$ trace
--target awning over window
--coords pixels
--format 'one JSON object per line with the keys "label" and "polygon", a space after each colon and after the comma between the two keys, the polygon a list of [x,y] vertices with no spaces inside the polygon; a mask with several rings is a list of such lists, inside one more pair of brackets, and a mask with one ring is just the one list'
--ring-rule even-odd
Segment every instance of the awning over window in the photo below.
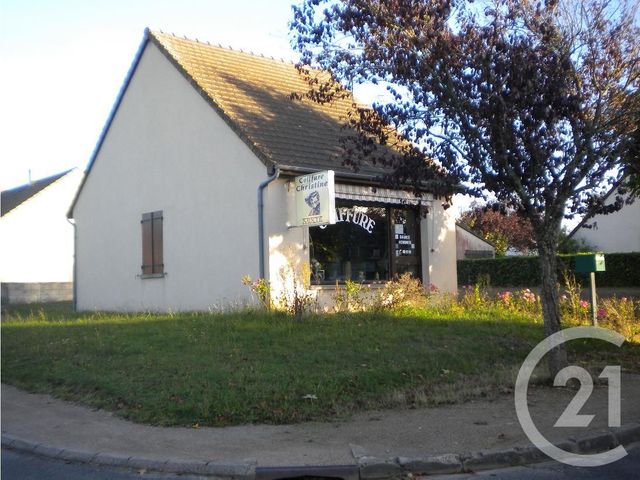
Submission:
{"label": "awning over window", "polygon": [[335,183],[335,197],[339,199],[370,202],[375,202],[388,204],[411,205],[423,205],[430,204],[433,198],[431,194],[423,194],[422,198],[417,198],[412,192],[408,191],[376,187],[344,184]]}

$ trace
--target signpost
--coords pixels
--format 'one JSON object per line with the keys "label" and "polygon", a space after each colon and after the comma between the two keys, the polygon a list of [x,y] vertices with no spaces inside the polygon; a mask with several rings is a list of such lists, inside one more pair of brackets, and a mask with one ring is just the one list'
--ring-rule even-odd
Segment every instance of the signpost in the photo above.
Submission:
{"label": "signpost", "polygon": [[603,253],[595,253],[597,254],[579,255],[575,257],[575,270],[579,273],[590,273],[591,299],[591,303],[592,325],[596,327],[598,322],[597,317],[597,308],[596,289],[595,272],[601,271],[605,271],[605,258]]}
{"label": "signpost", "polygon": [[328,170],[301,176],[295,177],[294,181],[295,191],[296,215],[295,226],[312,226],[332,224],[336,222],[335,193],[334,171]]}

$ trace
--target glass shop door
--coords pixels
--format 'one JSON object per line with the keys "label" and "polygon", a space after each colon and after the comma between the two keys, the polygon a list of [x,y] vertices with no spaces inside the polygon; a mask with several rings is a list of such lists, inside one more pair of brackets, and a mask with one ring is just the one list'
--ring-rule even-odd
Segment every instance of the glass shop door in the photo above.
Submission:
{"label": "glass shop door", "polygon": [[404,273],[409,272],[416,278],[421,279],[422,275],[421,261],[420,232],[420,215],[418,209],[407,209],[391,208],[390,234],[392,257],[392,263],[391,267],[393,277],[399,276]]}

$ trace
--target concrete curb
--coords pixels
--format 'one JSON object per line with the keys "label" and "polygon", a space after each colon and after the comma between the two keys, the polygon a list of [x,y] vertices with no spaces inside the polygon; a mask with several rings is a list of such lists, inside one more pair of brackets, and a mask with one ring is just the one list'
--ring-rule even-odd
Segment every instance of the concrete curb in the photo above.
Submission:
{"label": "concrete curb", "polygon": [[[52,446],[31,442],[2,433],[2,447],[55,459],[103,466],[142,469],[166,473],[203,475],[235,480],[272,480],[308,476],[322,476],[355,480],[385,480],[410,474],[427,475],[465,473],[538,463],[550,459],[535,447],[515,448],[498,451],[484,451],[466,454],[448,454],[420,457],[396,457],[388,459],[370,456],[360,447],[350,445],[358,465],[302,466],[258,467],[255,461],[236,463],[224,463],[203,461],[159,460],[132,456],[61,449]],[[608,432],[558,443],[558,447],[571,453],[590,454],[605,451],[620,445],[626,446],[640,441],[640,422],[613,429]]]}
{"label": "concrete curb", "polygon": [[94,453],[83,451],[62,449],[21,439],[8,434],[2,434],[1,443],[4,448],[33,454],[54,459],[80,463],[86,463],[99,466],[117,467],[133,469],[142,469],[165,473],[203,475],[235,480],[255,480],[256,474],[256,461],[249,461],[238,463],[222,463],[209,461],[161,460],[132,456],[120,455],[100,452]]}
{"label": "concrete curb", "polygon": [[[360,466],[360,479],[377,480],[394,478],[400,474],[429,475],[465,473],[538,463],[550,460],[547,456],[535,447],[530,447],[519,447],[498,451],[484,451],[465,454],[448,454],[420,457],[398,457],[391,459],[384,459],[369,457],[363,454],[357,458]],[[570,439],[555,445],[566,451],[579,454],[591,454],[606,451],[620,445],[626,446],[640,441],[640,422],[611,430],[607,433],[594,435],[578,439]]]}

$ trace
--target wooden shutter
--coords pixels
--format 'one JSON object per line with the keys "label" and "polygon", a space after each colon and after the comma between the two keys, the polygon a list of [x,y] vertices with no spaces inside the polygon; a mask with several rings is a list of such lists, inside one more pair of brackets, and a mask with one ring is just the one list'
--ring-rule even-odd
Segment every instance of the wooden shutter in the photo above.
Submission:
{"label": "wooden shutter", "polygon": [[142,274],[149,274],[153,273],[153,242],[152,219],[152,213],[143,213],[141,222],[142,228]]}
{"label": "wooden shutter", "polygon": [[163,221],[162,210],[157,212],[153,212],[152,217],[152,229],[153,249],[153,253],[152,257],[153,261],[153,273],[164,273],[163,254]]}

